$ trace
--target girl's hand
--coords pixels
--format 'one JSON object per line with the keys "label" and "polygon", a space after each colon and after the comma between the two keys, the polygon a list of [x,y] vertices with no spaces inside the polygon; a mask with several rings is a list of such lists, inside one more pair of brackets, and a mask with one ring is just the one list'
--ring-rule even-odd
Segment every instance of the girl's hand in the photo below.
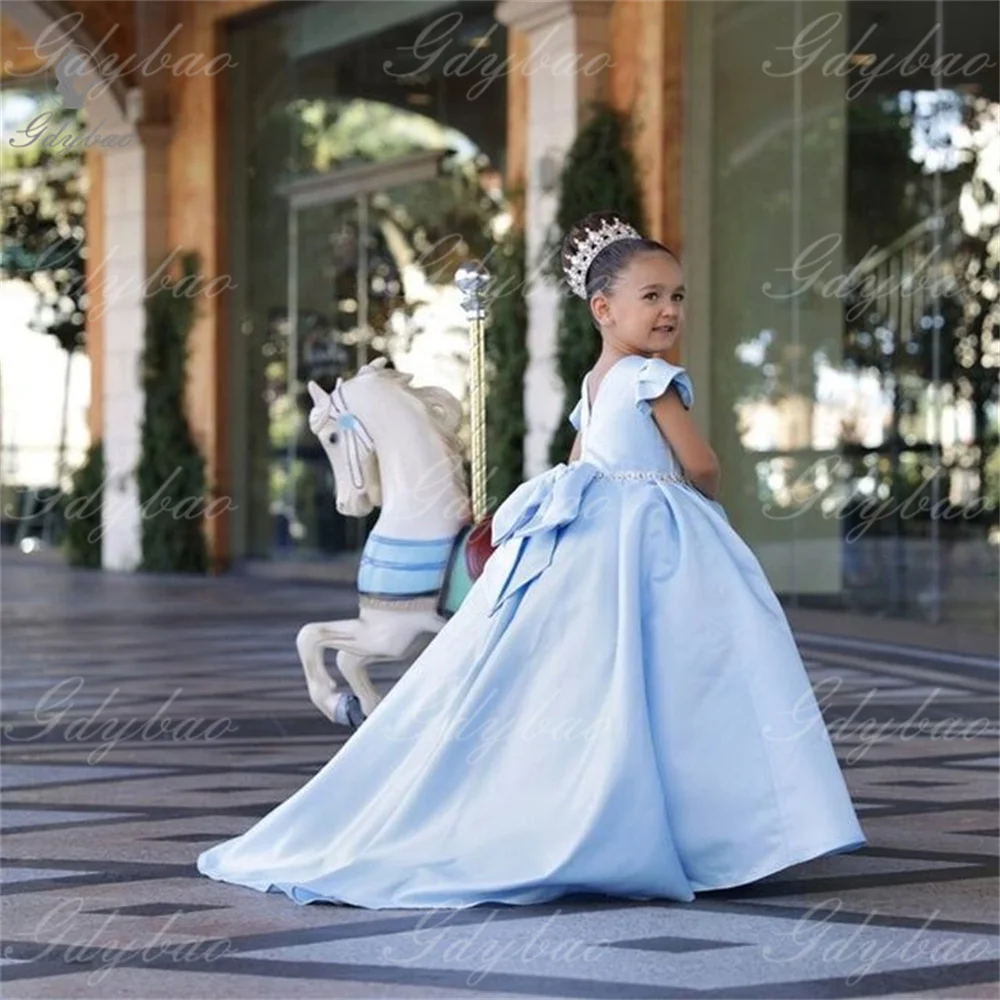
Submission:
{"label": "girl's hand", "polygon": [[651,401],[651,412],[662,435],[670,446],[688,477],[698,489],[712,499],[717,500],[721,470],[718,457],[698,429],[689,411],[685,408],[676,388],[671,385],[662,395]]}

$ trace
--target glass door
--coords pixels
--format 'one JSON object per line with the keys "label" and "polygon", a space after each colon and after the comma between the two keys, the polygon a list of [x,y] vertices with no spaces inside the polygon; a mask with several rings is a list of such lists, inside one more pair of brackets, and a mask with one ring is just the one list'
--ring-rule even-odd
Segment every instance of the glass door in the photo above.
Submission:
{"label": "glass door", "polygon": [[361,519],[341,517],[334,508],[335,486],[327,456],[306,422],[311,403],[306,386],[312,379],[329,392],[339,377],[348,378],[361,366],[367,338],[367,318],[361,304],[364,298],[363,248],[366,242],[363,212],[356,199],[319,204],[288,212],[288,313],[276,327],[271,359],[266,366],[266,391],[270,404],[269,507],[274,525],[274,553],[279,556],[305,557],[358,548],[363,542],[367,528]]}
{"label": "glass door", "polygon": [[378,515],[378,509],[363,519],[344,517],[335,510],[336,485],[328,459],[306,422],[312,403],[306,387],[311,380],[330,392],[338,378],[349,379],[365,364],[379,357],[414,375],[416,382],[438,384],[462,398],[467,390],[469,339],[453,275],[464,260],[485,256],[488,214],[483,216],[483,200],[470,197],[469,184],[479,184],[476,164],[448,162],[448,151],[437,150],[312,176],[282,186],[279,191],[288,202],[287,257],[287,309],[270,324],[265,349],[265,376],[269,415],[268,499],[274,533],[272,555],[278,558],[321,559],[332,553],[360,550]]}

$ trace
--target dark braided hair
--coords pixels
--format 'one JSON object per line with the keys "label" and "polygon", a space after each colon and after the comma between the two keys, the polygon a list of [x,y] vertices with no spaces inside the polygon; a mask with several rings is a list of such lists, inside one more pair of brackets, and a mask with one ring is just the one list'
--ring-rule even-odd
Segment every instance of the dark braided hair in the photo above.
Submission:
{"label": "dark braided hair", "polygon": [[[676,257],[671,250],[660,242],[645,238],[635,239],[619,239],[607,246],[597,254],[588,269],[585,282],[588,302],[598,292],[611,293],[621,274],[637,254],[655,251],[663,252]],[[600,211],[591,213],[574,223],[562,244],[561,261],[565,275],[581,241],[586,237],[587,233],[600,228],[603,223],[628,223],[615,211]]]}

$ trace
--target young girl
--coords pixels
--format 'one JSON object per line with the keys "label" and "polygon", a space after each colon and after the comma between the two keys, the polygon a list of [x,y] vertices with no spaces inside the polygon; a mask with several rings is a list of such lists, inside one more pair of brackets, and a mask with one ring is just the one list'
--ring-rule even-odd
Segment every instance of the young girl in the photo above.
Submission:
{"label": "young girl", "polygon": [[688,373],[660,358],[684,332],[683,277],[677,258],[611,213],[581,219],[566,239],[562,258],[570,289],[587,300],[604,345],[570,418],[579,433],[569,462],[523,483],[495,512],[492,527],[495,551],[461,607],[335,757],[299,790],[244,834],[201,853],[197,869],[210,877],[263,891],[280,890],[299,903],[330,901],[372,908],[468,907],[485,902],[532,905],[576,891],[690,902],[696,892],[742,885],[819,856],[855,849],[866,843],[785,615],[753,553],[733,530],[716,498],[720,465],[688,414],[695,397]]}

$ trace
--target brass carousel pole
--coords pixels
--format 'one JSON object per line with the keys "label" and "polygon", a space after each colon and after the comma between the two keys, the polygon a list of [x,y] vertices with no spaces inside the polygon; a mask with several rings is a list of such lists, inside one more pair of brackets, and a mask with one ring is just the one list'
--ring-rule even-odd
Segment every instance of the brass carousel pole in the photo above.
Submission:
{"label": "brass carousel pole", "polygon": [[469,323],[470,337],[470,411],[473,522],[478,524],[487,516],[487,490],[485,400],[486,383],[485,364],[485,328],[486,312],[483,295],[490,278],[489,273],[481,263],[470,262],[457,270],[455,281],[463,296],[462,305]]}

